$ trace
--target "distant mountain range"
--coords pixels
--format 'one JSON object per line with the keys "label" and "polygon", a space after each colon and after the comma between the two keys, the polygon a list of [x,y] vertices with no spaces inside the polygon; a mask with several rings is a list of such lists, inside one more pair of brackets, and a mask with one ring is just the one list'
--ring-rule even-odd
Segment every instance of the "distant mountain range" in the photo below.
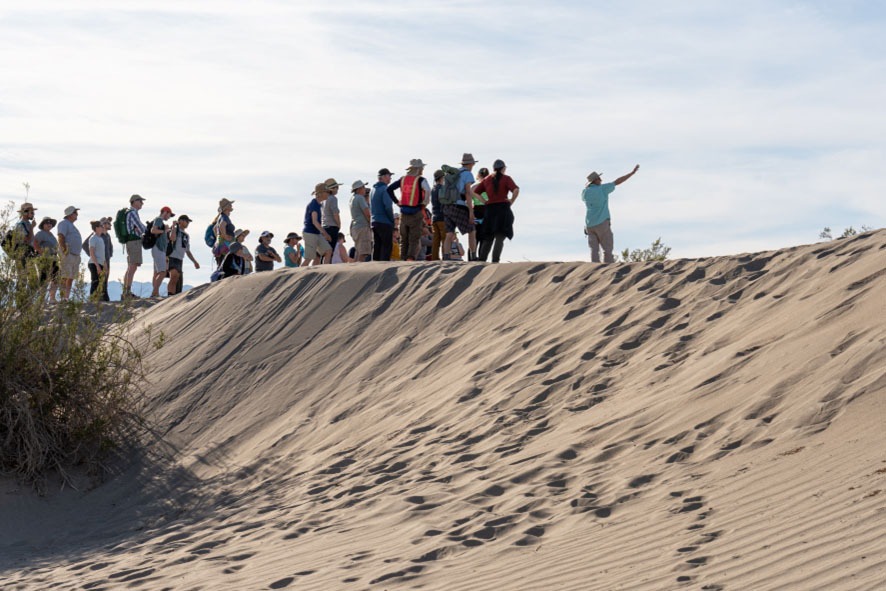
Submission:
{"label": "distant mountain range", "polygon": [[[152,290],[152,284],[147,282],[133,282],[132,291],[136,296],[144,298],[150,297]],[[117,281],[110,281],[108,284],[108,290],[109,296],[112,301],[118,301],[122,298],[123,287],[121,282]],[[168,295],[165,281],[160,290],[161,296],[165,297]],[[194,287],[190,285],[184,285],[183,291],[188,291]]]}

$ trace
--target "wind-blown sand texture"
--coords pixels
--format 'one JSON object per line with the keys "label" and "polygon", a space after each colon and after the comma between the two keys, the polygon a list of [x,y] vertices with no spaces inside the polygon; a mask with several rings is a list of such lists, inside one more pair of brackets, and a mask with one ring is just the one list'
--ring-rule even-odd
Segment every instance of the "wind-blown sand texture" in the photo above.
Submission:
{"label": "wind-blown sand texture", "polygon": [[135,322],[163,328],[168,343],[148,357],[153,383],[148,405],[156,436],[123,472],[94,490],[37,497],[4,482],[1,508],[0,569],[4,589],[379,589],[875,590],[886,584],[886,230],[842,240],[750,255],[603,266],[587,263],[345,265],[259,274],[198,288],[141,313]]}

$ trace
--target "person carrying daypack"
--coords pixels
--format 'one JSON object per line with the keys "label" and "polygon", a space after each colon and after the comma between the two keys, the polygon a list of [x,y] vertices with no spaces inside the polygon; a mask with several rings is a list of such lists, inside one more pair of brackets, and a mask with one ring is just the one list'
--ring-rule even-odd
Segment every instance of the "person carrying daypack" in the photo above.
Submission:
{"label": "person carrying daypack", "polygon": [[[220,265],[231,244],[235,242],[235,235],[236,228],[232,222],[230,216],[233,210],[234,201],[230,200],[226,198],[222,198],[219,202],[218,213],[212,223],[215,240],[212,246],[212,252],[217,264]],[[204,239],[208,239],[208,228]]]}
{"label": "person carrying daypack", "polygon": [[[143,263],[141,238],[146,233],[147,229],[140,219],[139,212],[143,206],[145,199],[137,194],[133,194],[129,201],[130,205],[128,209],[118,211],[114,224],[114,228],[117,239],[124,245],[127,261],[127,269],[124,275],[122,296],[124,299],[132,297],[131,288],[135,272]],[[121,220],[121,213],[124,219]]]}
{"label": "person carrying daypack", "polygon": [[401,260],[414,261],[418,259],[418,255],[421,245],[422,230],[424,226],[424,207],[428,204],[431,189],[427,181],[422,175],[425,165],[421,159],[412,159],[407,170],[407,174],[388,186],[387,191],[393,201],[396,201],[395,191],[399,189],[401,193],[399,203],[401,213],[399,227],[400,237],[399,241]]}
{"label": "person carrying daypack", "polygon": [[469,254],[476,251],[476,240],[473,208],[474,194],[472,187],[474,183],[474,177],[471,171],[477,162],[471,153],[464,153],[456,178],[453,167],[445,165],[441,168],[444,172],[444,187],[440,199],[443,206],[443,214],[447,232],[443,246],[443,260],[449,260],[451,244],[455,236],[456,229],[463,234],[467,234],[469,238]]}

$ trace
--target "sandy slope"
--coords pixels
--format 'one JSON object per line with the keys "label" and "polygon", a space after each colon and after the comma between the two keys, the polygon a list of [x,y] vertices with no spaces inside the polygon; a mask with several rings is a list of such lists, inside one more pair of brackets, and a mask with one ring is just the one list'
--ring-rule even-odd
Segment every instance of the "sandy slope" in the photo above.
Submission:
{"label": "sandy slope", "polygon": [[155,383],[149,405],[157,436],[120,476],[93,491],[36,498],[4,483],[1,510],[0,572],[8,589],[114,589],[883,589],[886,576],[886,231],[828,243],[742,256],[607,266],[582,263],[354,265],[256,275],[202,287],[146,311],[138,321],[162,327],[170,340],[149,358]]}

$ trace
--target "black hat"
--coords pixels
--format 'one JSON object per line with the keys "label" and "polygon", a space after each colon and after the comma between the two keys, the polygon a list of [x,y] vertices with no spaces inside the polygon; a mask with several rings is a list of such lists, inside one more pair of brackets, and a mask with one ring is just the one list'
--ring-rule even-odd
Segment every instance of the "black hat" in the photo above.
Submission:
{"label": "black hat", "polygon": [[180,221],[184,221],[190,222],[194,221],[185,214],[182,215],[180,215],[178,219]]}
{"label": "black hat", "polygon": [[386,175],[392,175],[392,172],[387,168],[383,168],[378,171],[378,176],[380,177]]}

